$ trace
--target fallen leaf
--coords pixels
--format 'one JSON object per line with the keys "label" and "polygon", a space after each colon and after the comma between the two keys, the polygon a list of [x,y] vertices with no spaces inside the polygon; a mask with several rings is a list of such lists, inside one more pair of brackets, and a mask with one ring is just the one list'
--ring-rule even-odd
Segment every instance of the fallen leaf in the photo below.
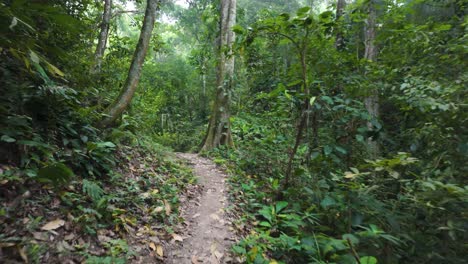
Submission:
{"label": "fallen leaf", "polygon": [[196,218],[200,216],[200,213],[196,213],[196,214],[192,216],[192,218]]}
{"label": "fallen leaf", "polygon": [[221,260],[224,254],[218,251],[215,251],[214,253],[215,257],[219,260]]}
{"label": "fallen leaf", "polygon": [[171,207],[169,203],[165,200],[164,201],[165,212],[168,217],[171,213]]}
{"label": "fallen leaf", "polygon": [[220,264],[219,260],[213,255],[211,255],[210,260],[210,264]]}
{"label": "fallen leaf", "polygon": [[41,229],[46,231],[53,230],[57,229],[61,227],[65,224],[65,221],[61,219],[57,219],[52,221],[51,221],[44,225]]}
{"label": "fallen leaf", "polygon": [[11,247],[16,245],[15,243],[7,242],[3,243],[0,243],[0,248],[2,248]]}
{"label": "fallen leaf", "polygon": [[160,206],[156,207],[153,211],[153,213],[158,213],[164,210],[164,207]]}
{"label": "fallen leaf", "polygon": [[21,248],[23,247],[18,246],[17,248],[19,253],[21,257],[25,263],[29,263],[28,260],[28,259],[27,255],[25,251],[25,247]]}
{"label": "fallen leaf", "polygon": [[215,220],[219,220],[220,219],[218,215],[214,214],[212,214],[209,216]]}
{"label": "fallen leaf", "polygon": [[43,232],[33,232],[33,236],[36,240],[47,241],[48,239],[47,233]]}
{"label": "fallen leaf", "polygon": [[198,259],[198,257],[194,255],[195,256],[192,256],[191,260],[192,264],[199,264]]}
{"label": "fallen leaf", "polygon": [[110,241],[113,239],[109,237],[104,235],[98,235],[98,237],[97,235],[98,239],[101,243],[105,243]]}
{"label": "fallen leaf", "polygon": [[75,236],[73,233],[72,233],[69,234],[64,237],[64,240],[71,240],[76,237]]}
{"label": "fallen leaf", "polygon": [[149,245],[150,248],[154,251],[156,251],[156,247],[155,243],[151,242]]}
{"label": "fallen leaf", "polygon": [[172,234],[172,236],[175,241],[179,241],[182,242],[183,240],[183,238],[179,235],[175,234]]}
{"label": "fallen leaf", "polygon": [[148,238],[153,242],[157,244],[158,243],[160,243],[160,239],[158,237],[154,236]]}
{"label": "fallen leaf", "polygon": [[210,249],[210,251],[212,254],[216,251],[217,247],[216,243],[212,243],[214,244],[211,244]]}
{"label": "fallen leaf", "polygon": [[161,257],[163,257],[163,249],[161,245],[157,245],[156,249],[156,253]]}
{"label": "fallen leaf", "polygon": [[72,221],[76,218],[70,213],[67,214],[67,219],[70,221]]}
{"label": "fallen leaf", "polygon": [[142,199],[146,199],[151,197],[151,194],[148,192],[143,192],[145,193],[141,193],[140,196]]}

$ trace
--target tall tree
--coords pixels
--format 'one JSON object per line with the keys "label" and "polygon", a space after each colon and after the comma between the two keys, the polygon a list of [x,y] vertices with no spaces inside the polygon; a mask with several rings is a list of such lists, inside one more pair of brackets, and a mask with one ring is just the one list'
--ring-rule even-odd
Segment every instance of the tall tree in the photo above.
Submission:
{"label": "tall tree", "polygon": [[[340,24],[337,28],[336,38],[335,43],[335,48],[339,50],[341,50],[342,49],[344,45],[344,41],[342,28]],[[340,22],[341,18],[343,15],[344,9],[346,5],[346,4],[345,0],[337,0],[336,7],[336,21]]]}
{"label": "tall tree", "polygon": [[[374,62],[377,56],[378,51],[375,43],[376,37],[376,22],[377,18],[376,5],[375,0],[370,0],[368,4],[368,15],[365,26],[365,40],[364,38],[365,49],[364,58],[370,63]],[[372,120],[378,119],[379,115],[379,106],[378,89],[372,88],[367,96],[364,100],[365,107],[369,114]],[[371,156],[375,158],[379,153],[379,146],[375,138],[369,137],[368,141],[368,145],[369,151]],[[370,131],[374,129],[372,122],[368,121],[367,126]]]}
{"label": "tall tree", "polygon": [[100,28],[100,32],[97,45],[94,56],[94,62],[91,69],[91,73],[95,73],[99,72],[101,68],[102,60],[106,47],[108,37],[109,33],[110,24],[112,8],[112,0],[104,0],[104,9],[101,23]]}
{"label": "tall tree", "polygon": [[146,8],[145,15],[138,43],[135,50],[129,71],[124,85],[119,96],[115,101],[115,102],[108,107],[105,112],[106,115],[99,125],[103,126],[109,126],[119,117],[129,104],[137,88],[141,72],[142,65],[144,61],[149,45],[150,40],[154,26],[156,15],[156,13],[160,0],[148,0]]}
{"label": "tall tree", "polygon": [[232,51],[232,46],[234,41],[235,35],[232,29],[236,20],[236,0],[221,0],[220,36],[218,46],[218,61],[217,68],[216,91],[216,96],[207,132],[202,149],[205,150],[210,150],[221,145],[233,146],[233,141],[231,136],[230,111],[230,99],[232,91],[232,87],[234,74],[234,57]]}

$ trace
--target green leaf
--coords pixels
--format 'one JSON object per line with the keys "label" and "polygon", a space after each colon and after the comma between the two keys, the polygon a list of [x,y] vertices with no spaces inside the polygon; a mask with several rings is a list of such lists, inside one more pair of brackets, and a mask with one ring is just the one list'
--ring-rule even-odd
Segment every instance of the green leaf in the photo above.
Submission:
{"label": "green leaf", "polygon": [[114,143],[110,142],[104,142],[103,141],[102,146],[113,148],[117,147],[116,146]]}
{"label": "green leaf", "polygon": [[94,202],[96,202],[100,200],[103,197],[104,191],[97,183],[84,179],[83,182],[82,188],[83,192],[84,193],[90,196]]}
{"label": "green leaf", "polygon": [[289,20],[290,16],[288,13],[283,13],[279,15],[284,21],[285,21]]}
{"label": "green leaf", "polygon": [[354,245],[358,244],[359,243],[359,239],[355,236],[352,234],[344,234],[343,236],[342,234],[342,239],[348,241],[348,240]]}
{"label": "green leaf", "polygon": [[62,77],[64,77],[65,74],[61,71],[55,66],[47,62],[46,63],[47,67],[49,72],[50,72],[54,75]]}
{"label": "green leaf", "polygon": [[38,171],[38,176],[34,178],[40,182],[46,183],[50,183],[54,185],[54,187],[59,187],[59,185],[64,185],[70,182],[74,174],[72,170],[64,164],[62,163],[55,163],[53,164],[52,164],[42,168]]}
{"label": "green leaf", "polygon": [[321,96],[321,99],[324,101],[329,104],[333,104],[333,99],[331,97],[327,96]]}
{"label": "green leaf", "polygon": [[336,204],[336,201],[334,199],[327,195],[321,202],[320,204],[323,208],[327,208],[332,206]]}
{"label": "green leaf", "polygon": [[37,54],[31,50],[30,51],[30,57],[31,61],[33,61],[35,63],[39,64],[40,60]]}
{"label": "green leaf", "polygon": [[297,10],[297,15],[300,16],[301,16],[309,12],[311,8],[307,6],[305,7],[303,7]]}
{"label": "green leaf", "polygon": [[278,213],[284,209],[286,206],[287,208],[288,202],[284,201],[280,201],[276,203],[276,213]]}
{"label": "green leaf", "polygon": [[287,84],[286,86],[289,87],[295,86],[302,83],[302,80],[298,79],[298,80],[293,81]]}
{"label": "green leaf", "polygon": [[311,160],[314,160],[321,155],[320,154],[319,152],[312,152],[311,156]]}
{"label": "green leaf", "polygon": [[332,151],[332,147],[331,147],[327,145],[328,146],[324,146],[324,153],[327,157]]}
{"label": "green leaf", "polygon": [[449,24],[440,24],[442,25],[437,25],[435,28],[436,30],[441,31],[446,31],[451,29],[453,27]]}
{"label": "green leaf", "polygon": [[316,99],[315,95],[314,97],[310,98],[310,104],[312,107]]}
{"label": "green leaf", "polygon": [[259,214],[269,221],[271,224],[272,220],[272,208],[268,206],[264,206],[260,211],[259,209]]}
{"label": "green leaf", "polygon": [[364,142],[364,137],[361,135],[357,134],[355,137],[358,142]]}
{"label": "green leaf", "polygon": [[371,256],[365,256],[360,258],[360,263],[363,264],[377,264],[377,259],[375,257]]}
{"label": "green leaf", "polygon": [[241,26],[237,24],[232,27],[232,31],[236,33],[237,34],[243,34],[244,32],[244,28]]}
{"label": "green leaf", "polygon": [[11,143],[16,141],[17,140],[7,135],[3,135],[1,138],[1,141],[8,142],[6,143]]}
{"label": "green leaf", "polygon": [[398,179],[400,176],[400,174],[396,171],[390,171],[389,173],[391,177],[395,178],[393,179]]}
{"label": "green leaf", "polygon": [[233,247],[233,251],[238,254],[245,255],[246,253],[246,252],[245,248],[235,245]]}
{"label": "green leaf", "polygon": [[344,148],[337,146],[335,146],[335,149],[339,152],[343,154],[347,154],[347,152]]}
{"label": "green leaf", "polygon": [[25,172],[25,174],[29,177],[33,177],[37,176],[37,171],[31,169],[27,169]]}
{"label": "green leaf", "polygon": [[11,31],[12,29],[13,31],[13,29],[18,23],[18,19],[15,17],[13,17],[12,21],[9,27]]}

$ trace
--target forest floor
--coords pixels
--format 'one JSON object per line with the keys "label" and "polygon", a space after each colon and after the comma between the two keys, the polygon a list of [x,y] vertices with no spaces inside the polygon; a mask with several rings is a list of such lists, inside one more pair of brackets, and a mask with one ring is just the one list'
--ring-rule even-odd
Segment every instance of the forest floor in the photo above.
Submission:
{"label": "forest floor", "polygon": [[176,153],[176,156],[187,161],[189,167],[192,167],[195,175],[198,179],[199,184],[194,186],[198,191],[198,195],[190,199],[185,199],[181,207],[181,215],[185,220],[181,228],[178,232],[182,237],[182,243],[173,244],[167,256],[167,263],[179,263],[183,264],[188,263],[196,264],[199,263],[208,263],[212,264],[223,263],[233,263],[237,261],[231,257],[229,253],[232,245],[236,240],[235,234],[231,225],[231,220],[226,210],[228,206],[226,183],[227,175],[216,167],[216,165],[209,159],[201,157],[196,154],[180,153]]}
{"label": "forest floor", "polygon": [[[232,245],[238,240],[233,224],[234,215],[233,204],[229,204],[227,185],[228,176],[211,161],[196,154],[177,153],[160,160],[154,155],[130,149],[121,151],[119,165],[115,168],[116,178],[102,181],[101,196],[108,201],[108,206],[98,207],[84,190],[84,181],[78,179],[71,182],[58,191],[49,186],[30,180],[25,182],[4,180],[0,182],[0,263],[65,263],[69,264],[84,263],[92,264],[111,263],[148,263],[197,264],[240,263],[241,259],[230,255]],[[0,173],[8,167],[0,165]]]}

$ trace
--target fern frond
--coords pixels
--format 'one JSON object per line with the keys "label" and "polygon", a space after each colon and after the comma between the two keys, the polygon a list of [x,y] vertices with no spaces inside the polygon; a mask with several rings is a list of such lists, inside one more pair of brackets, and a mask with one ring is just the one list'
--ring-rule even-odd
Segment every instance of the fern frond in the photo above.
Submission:
{"label": "fern frond", "polygon": [[93,201],[94,202],[98,202],[103,196],[105,192],[104,191],[97,183],[85,179],[84,181],[83,179],[83,183],[82,187],[83,193],[87,194]]}

